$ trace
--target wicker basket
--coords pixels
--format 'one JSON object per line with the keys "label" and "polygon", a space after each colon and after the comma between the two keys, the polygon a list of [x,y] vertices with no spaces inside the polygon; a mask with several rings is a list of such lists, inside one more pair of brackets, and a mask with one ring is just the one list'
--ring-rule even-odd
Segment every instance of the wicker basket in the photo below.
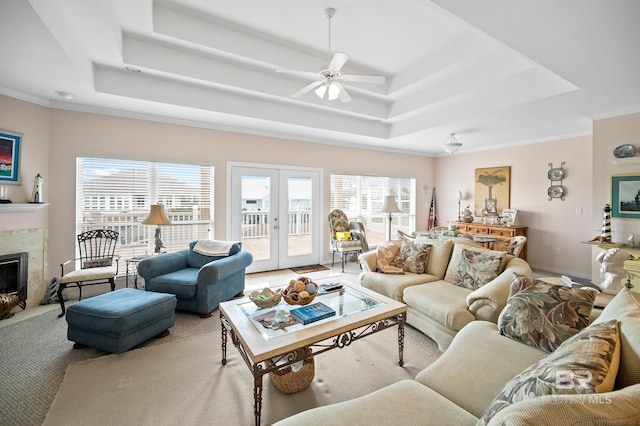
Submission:
{"label": "wicker basket", "polygon": [[293,305],[306,305],[312,302],[315,298],[318,292],[318,285],[312,281],[308,281],[307,285],[311,285],[315,288],[313,293],[307,292],[308,296],[301,297],[299,292],[295,291],[295,289],[291,286],[287,287],[282,293],[284,299],[288,304]]}
{"label": "wicker basket", "polygon": [[279,289],[274,292],[269,288],[267,287],[260,292],[254,291],[249,296],[250,300],[254,302],[258,307],[262,309],[266,308],[270,308],[278,304],[282,297],[282,291],[283,290]]}
{"label": "wicker basket", "polygon": [[291,365],[270,372],[269,375],[274,384],[282,393],[289,394],[298,392],[307,388],[313,380],[315,373],[314,357],[309,357],[303,361],[302,367],[298,370],[294,371]]}

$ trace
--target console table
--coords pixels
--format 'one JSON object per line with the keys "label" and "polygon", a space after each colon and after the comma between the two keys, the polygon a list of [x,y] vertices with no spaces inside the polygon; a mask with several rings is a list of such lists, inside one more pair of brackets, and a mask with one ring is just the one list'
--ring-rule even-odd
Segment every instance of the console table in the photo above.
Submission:
{"label": "console table", "polygon": [[[528,227],[516,226],[503,226],[486,224],[474,222],[470,223],[458,222],[458,230],[463,233],[468,234],[486,234],[504,241],[516,236],[523,236],[527,237],[527,231]],[[519,257],[526,261],[527,255],[527,244],[525,244],[518,257]],[[493,249],[499,251],[504,249],[505,244],[501,242],[495,242],[493,245]]]}

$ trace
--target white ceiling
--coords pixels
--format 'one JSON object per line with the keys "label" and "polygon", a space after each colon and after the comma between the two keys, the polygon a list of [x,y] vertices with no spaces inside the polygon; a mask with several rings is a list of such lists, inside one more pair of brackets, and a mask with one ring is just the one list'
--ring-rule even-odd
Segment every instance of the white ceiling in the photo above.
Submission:
{"label": "white ceiling", "polygon": [[[365,147],[426,155],[443,155],[441,145],[448,134],[455,131],[466,152],[591,133],[591,120],[640,111],[640,1],[634,0],[239,0],[1,0],[0,15],[4,17],[0,32],[0,93],[55,107],[136,117],[315,142]],[[332,49],[350,56],[343,73],[385,75],[385,85],[343,83],[354,100],[349,103],[320,100],[311,91],[297,100],[289,96],[312,81],[276,72],[280,68],[317,72],[328,65],[328,21],[323,9],[333,6],[337,11],[332,21]],[[69,91],[77,96],[68,102],[54,92]]]}

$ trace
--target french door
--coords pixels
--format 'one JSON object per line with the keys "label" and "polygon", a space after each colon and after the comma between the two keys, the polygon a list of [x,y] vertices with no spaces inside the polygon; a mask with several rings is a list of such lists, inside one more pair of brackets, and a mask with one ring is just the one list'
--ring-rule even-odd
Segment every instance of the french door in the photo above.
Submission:
{"label": "french door", "polygon": [[231,239],[241,241],[243,249],[252,253],[255,259],[246,272],[257,272],[281,269],[318,263],[321,259],[320,196],[320,171],[316,169],[261,165],[238,165],[229,165],[230,175],[229,183],[230,204],[229,227]]}

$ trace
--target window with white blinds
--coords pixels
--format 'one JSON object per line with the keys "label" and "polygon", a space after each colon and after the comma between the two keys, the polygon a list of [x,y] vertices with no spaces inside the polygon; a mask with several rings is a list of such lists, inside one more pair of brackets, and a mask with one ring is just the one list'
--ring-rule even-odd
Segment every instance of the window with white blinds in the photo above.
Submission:
{"label": "window with white blinds", "polygon": [[411,178],[397,178],[374,176],[331,174],[331,195],[330,199],[331,209],[339,209],[345,212],[350,221],[358,221],[364,223],[368,244],[375,244],[385,241],[385,230],[388,222],[388,215],[379,212],[381,211],[385,195],[394,195],[401,212],[392,214],[392,239],[396,237],[398,229],[407,232],[415,231],[416,197],[416,180]]}
{"label": "window with white blinds", "polygon": [[154,162],[103,158],[77,157],[76,188],[76,224],[78,233],[91,229],[103,228],[118,231],[120,238],[115,252],[125,258],[153,253],[155,225],[144,225],[140,223],[148,216],[151,204],[164,204],[166,214],[173,224],[161,226],[162,240],[167,252],[182,250],[193,240],[213,238],[213,210],[214,167],[207,165]]}

